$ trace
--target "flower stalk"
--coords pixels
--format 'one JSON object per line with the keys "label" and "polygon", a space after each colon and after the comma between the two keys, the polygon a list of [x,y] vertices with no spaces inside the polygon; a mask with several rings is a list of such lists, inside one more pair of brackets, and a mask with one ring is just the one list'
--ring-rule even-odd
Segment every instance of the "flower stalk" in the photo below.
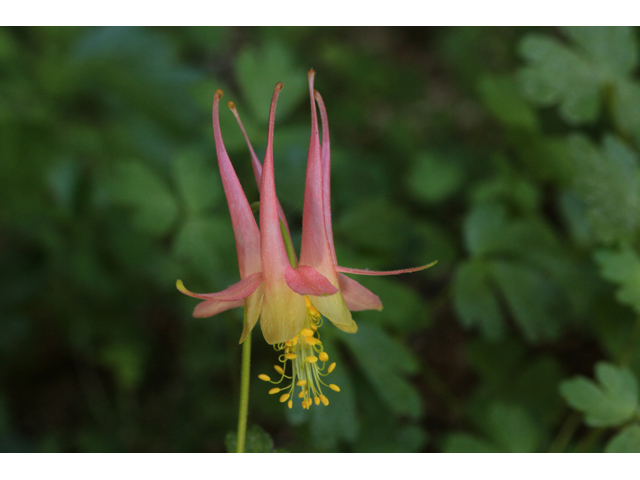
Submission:
{"label": "flower stalk", "polygon": [[251,334],[249,333],[243,343],[242,356],[241,378],[239,411],[237,437],[237,446],[236,453],[244,453],[245,449],[247,424],[248,414],[250,374],[251,346]]}

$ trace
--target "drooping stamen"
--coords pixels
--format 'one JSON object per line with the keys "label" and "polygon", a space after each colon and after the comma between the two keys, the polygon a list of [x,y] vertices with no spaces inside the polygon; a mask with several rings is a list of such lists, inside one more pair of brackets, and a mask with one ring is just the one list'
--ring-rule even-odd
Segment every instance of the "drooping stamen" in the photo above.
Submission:
{"label": "drooping stamen", "polygon": [[[287,402],[288,407],[292,409],[292,399],[295,393],[296,387],[301,388],[296,397],[302,399],[302,407],[307,409],[313,404],[319,405],[321,403],[325,406],[329,404],[329,400],[322,392],[322,385],[339,393],[340,389],[336,384],[327,384],[321,379],[335,369],[336,363],[332,362],[325,374],[326,364],[330,358],[323,349],[318,330],[322,324],[322,317],[305,296],[307,311],[306,319],[307,325],[292,339],[273,347],[279,351],[283,351],[279,358],[282,366],[274,366],[275,370],[282,375],[278,381],[271,380],[269,376],[264,374],[259,375],[259,379],[275,384],[279,384],[286,378],[291,381],[286,387],[276,387],[269,390],[269,394],[275,394],[282,391],[286,392],[279,398],[282,403]],[[291,375],[285,375],[288,362],[291,362]],[[306,339],[314,339],[311,343]]]}

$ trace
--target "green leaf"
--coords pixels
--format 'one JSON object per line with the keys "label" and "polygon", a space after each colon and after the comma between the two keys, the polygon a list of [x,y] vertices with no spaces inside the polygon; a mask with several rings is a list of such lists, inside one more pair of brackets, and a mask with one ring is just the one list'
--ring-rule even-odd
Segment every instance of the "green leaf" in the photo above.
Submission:
{"label": "green leaf", "polygon": [[542,434],[538,425],[529,413],[519,406],[513,406],[500,403],[496,403],[490,407],[486,429],[489,435],[503,451],[517,453],[528,453],[537,451],[541,443],[542,438]]}
{"label": "green leaf", "polygon": [[428,204],[435,204],[445,200],[456,192],[461,186],[464,176],[464,172],[460,165],[456,163],[436,152],[423,152],[413,163],[412,168],[408,176],[408,187],[415,198]]}
{"label": "green leaf", "polygon": [[[274,444],[270,435],[257,425],[252,425],[247,428],[245,443],[245,453],[274,453]],[[225,445],[229,453],[235,453],[237,450],[237,432],[229,432],[225,439]]]}
{"label": "green leaf", "polygon": [[635,251],[628,247],[624,247],[618,250],[600,250],[595,253],[594,257],[600,268],[601,273],[604,278],[612,282],[619,284],[619,288],[616,293],[616,297],[620,303],[631,306],[636,312],[640,314],[640,259]]}
{"label": "green leaf", "polygon": [[494,204],[511,206],[515,211],[528,212],[534,212],[538,211],[541,201],[541,194],[537,187],[530,181],[512,171],[509,163],[512,161],[502,156],[495,156],[495,162],[501,171],[499,175],[489,180],[480,182],[471,188],[471,196],[473,204],[485,204],[488,206]]}
{"label": "green leaf", "polygon": [[186,206],[187,211],[191,214],[198,214],[204,212],[215,205],[222,200],[223,192],[221,182],[213,167],[210,163],[216,161],[213,159],[205,160],[202,155],[194,151],[189,151],[181,154],[174,163],[174,173],[176,182]]}
{"label": "green leaf", "polygon": [[638,389],[635,377],[629,369],[620,367],[604,362],[600,362],[596,365],[595,372],[598,384],[584,377],[575,377],[561,383],[560,392],[570,406],[585,413],[585,423],[594,427],[619,426],[632,418],[636,413],[638,401]]}
{"label": "green leaf", "polygon": [[626,427],[614,437],[609,442],[605,448],[605,453],[640,453],[640,425],[634,424]]}
{"label": "green leaf", "polygon": [[[199,75],[195,69],[189,69],[177,62],[176,49],[165,35],[159,31],[138,27],[104,27],[90,29],[78,39],[71,53],[72,66],[81,70],[85,76],[82,81],[91,85],[96,91],[93,95],[97,98],[104,96],[108,104],[128,105],[126,110],[118,111],[119,119],[126,121],[136,114],[136,120],[145,119],[144,115],[137,116],[144,111],[154,117],[153,128],[159,128],[159,120],[174,127],[191,128],[200,117],[188,89],[198,80]],[[131,127],[135,133],[141,126],[136,122]],[[167,136],[169,130],[163,130],[162,135]],[[114,97],[120,99],[116,102],[112,101]],[[59,65],[55,65],[57,70],[61,70]]]}
{"label": "green leaf", "polygon": [[234,236],[231,224],[228,220],[215,217],[201,218],[196,217],[187,220],[177,234],[174,240],[173,250],[175,255],[186,260],[190,266],[206,278],[220,282],[221,271],[237,272],[237,256],[234,250]]}
{"label": "green leaf", "polygon": [[237,58],[236,68],[242,92],[252,109],[255,118],[264,124],[268,123],[269,107],[275,85],[279,82],[283,82],[284,86],[278,100],[278,119],[286,118],[299,104],[307,91],[307,79],[304,68],[297,65],[291,54],[291,50],[274,41],[269,41],[258,48],[252,47],[244,48]]}
{"label": "green leaf", "polygon": [[383,252],[393,251],[405,243],[408,233],[407,226],[411,224],[410,216],[396,204],[382,198],[375,198],[368,201],[363,201],[356,205],[340,216],[338,222],[334,224],[334,233],[342,235],[350,242],[362,247]]}
{"label": "green leaf", "polygon": [[571,49],[557,41],[546,36],[532,34],[525,37],[520,46],[520,53],[530,64],[519,72],[524,94],[533,101],[546,106],[559,104],[561,116],[570,124],[578,124],[595,119],[599,112],[599,70]]}
{"label": "green leaf", "polygon": [[371,420],[365,424],[365,428],[360,437],[354,445],[354,452],[359,453],[412,453],[421,451],[429,436],[423,428],[417,425],[399,425],[389,417],[385,419]]}
{"label": "green leaf", "polygon": [[382,322],[396,331],[404,332],[427,327],[431,322],[431,311],[422,298],[413,288],[396,280],[380,277],[362,277],[356,279],[373,292],[378,294],[383,304],[383,311],[358,312],[356,316],[365,322]]}
{"label": "green leaf", "polygon": [[[613,87],[614,91],[623,87],[638,62],[638,51],[633,29],[629,27],[564,27],[564,32],[574,44],[565,44],[546,36],[535,34],[528,35],[520,44],[521,54],[530,64],[520,71],[520,78],[525,94],[532,100],[542,105],[550,105],[559,104],[561,116],[570,124],[578,124],[594,120],[600,111],[600,97],[605,98],[609,88]],[[638,115],[617,102],[617,110],[623,123]],[[621,92],[621,96],[627,95]]]}
{"label": "green leaf", "polygon": [[422,415],[422,402],[419,394],[413,385],[405,379],[404,375],[418,372],[418,363],[412,352],[402,343],[390,337],[379,327],[361,322],[358,332],[353,335],[342,334],[341,338],[350,349],[353,355],[366,377],[390,410],[399,415],[405,415],[415,418]]}
{"label": "green leaf", "polygon": [[492,261],[492,270],[494,277],[510,308],[518,325],[527,339],[533,342],[553,338],[558,335],[559,329],[556,311],[558,303],[559,295],[547,276],[538,270],[518,262],[504,261]]}
{"label": "green leaf", "polygon": [[464,221],[464,237],[467,250],[473,255],[482,255],[490,253],[498,252],[504,248],[505,243],[501,235],[495,233],[504,230],[507,222],[507,213],[505,208],[501,205],[491,203],[478,206],[474,208]]}
{"label": "green leaf", "polygon": [[531,107],[522,97],[517,84],[511,76],[486,75],[481,80],[479,84],[480,93],[484,103],[498,120],[509,127],[519,128],[528,131],[536,131],[538,128],[538,122],[535,111]]}
{"label": "green leaf", "polygon": [[174,197],[164,181],[152,170],[143,163],[134,161],[120,164],[116,167],[111,186],[111,191],[115,202],[131,208],[133,215],[133,223],[141,230],[153,235],[159,236],[167,234],[172,227],[176,219],[178,210]]}
{"label": "green leaf", "polygon": [[538,424],[551,426],[556,425],[565,409],[564,402],[559,394],[557,386],[564,376],[562,369],[558,361],[550,355],[542,354],[520,368],[515,376],[511,378],[509,399],[520,405],[533,415]]}
{"label": "green leaf", "polygon": [[630,81],[618,81],[615,93],[612,100],[614,115],[622,132],[635,138],[636,145],[640,145],[640,84]]}
{"label": "green leaf", "polygon": [[472,453],[491,453],[495,452],[528,453],[536,452],[540,447],[542,439],[542,433],[534,420],[528,412],[518,406],[505,404],[498,402],[491,405],[484,414],[481,427],[488,439],[475,434],[461,433],[455,433],[447,436],[443,449],[445,452]]}
{"label": "green leaf", "polygon": [[638,62],[638,50],[633,28],[624,26],[620,27],[592,26],[586,27],[563,27],[564,32],[602,67],[606,67],[611,73],[628,74],[634,70]]}
{"label": "green leaf", "polygon": [[619,140],[612,136],[605,136],[601,150],[597,149],[585,136],[575,135],[569,138],[570,151],[576,166],[575,186],[578,194],[587,208],[587,215],[593,231],[602,242],[609,243],[620,240],[633,240],[640,225],[640,171],[636,154]]}
{"label": "green leaf", "polygon": [[504,320],[500,310],[499,304],[493,289],[490,276],[486,263],[479,261],[473,260],[468,262],[464,262],[459,265],[454,278],[452,287],[454,302],[454,307],[462,323],[467,327],[478,325],[485,338],[492,340],[502,339],[504,333]]}

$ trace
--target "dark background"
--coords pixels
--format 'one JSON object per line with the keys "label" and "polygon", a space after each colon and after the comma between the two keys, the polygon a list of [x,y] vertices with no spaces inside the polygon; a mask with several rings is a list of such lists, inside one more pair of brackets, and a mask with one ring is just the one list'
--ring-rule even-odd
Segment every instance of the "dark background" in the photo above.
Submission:
{"label": "dark background", "polygon": [[[274,83],[282,81],[275,136],[276,186],[298,249],[309,129],[308,69],[316,69],[316,86],[327,105],[332,139],[332,205],[339,264],[356,268],[397,269],[439,261],[428,271],[398,277],[356,278],[380,296],[385,310],[353,314],[361,330],[350,336],[327,324],[322,331],[325,348],[339,364],[331,378],[343,391],[329,394],[331,405],[287,411],[256,376],[271,371],[277,355],[255,329],[249,424],[256,450],[373,452],[470,451],[601,451],[627,422],[582,422],[579,403],[559,385],[576,374],[592,377],[596,361],[626,367],[631,378],[640,371],[638,227],[640,223],[640,88],[637,81],[637,29],[435,28],[1,28],[0,39],[0,451],[72,452],[225,451],[225,437],[236,428],[239,392],[241,309],[200,320],[190,317],[196,302],[174,289],[178,277],[193,291],[215,292],[239,280],[233,234],[217,168],[210,115],[213,93],[220,87],[237,106],[259,156],[264,152],[269,104]],[[258,200],[247,150],[231,112],[220,109],[224,141],[250,202]]]}

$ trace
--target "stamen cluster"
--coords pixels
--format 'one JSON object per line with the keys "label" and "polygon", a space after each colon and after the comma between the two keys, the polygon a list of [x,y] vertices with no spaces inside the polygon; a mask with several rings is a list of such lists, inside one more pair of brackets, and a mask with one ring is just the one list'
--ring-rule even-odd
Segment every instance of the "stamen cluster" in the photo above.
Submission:
{"label": "stamen cluster", "polygon": [[[264,374],[259,375],[259,379],[278,385],[286,379],[291,381],[287,387],[275,387],[270,390],[269,395],[284,392],[279,399],[281,403],[287,402],[289,408],[293,407],[293,398],[296,387],[301,387],[297,397],[302,398],[302,407],[308,409],[314,402],[316,406],[322,403],[326,406],[330,403],[328,399],[322,392],[321,384],[339,393],[340,389],[336,384],[326,384],[321,377],[325,377],[335,369],[336,363],[331,363],[325,371],[325,367],[329,359],[328,353],[324,352],[318,331],[322,324],[322,316],[305,295],[306,311],[305,327],[293,339],[273,346],[278,351],[282,351],[279,357],[280,364],[273,367],[281,377],[278,381],[272,381],[268,375]],[[291,363],[290,374],[287,374],[287,362]]]}

